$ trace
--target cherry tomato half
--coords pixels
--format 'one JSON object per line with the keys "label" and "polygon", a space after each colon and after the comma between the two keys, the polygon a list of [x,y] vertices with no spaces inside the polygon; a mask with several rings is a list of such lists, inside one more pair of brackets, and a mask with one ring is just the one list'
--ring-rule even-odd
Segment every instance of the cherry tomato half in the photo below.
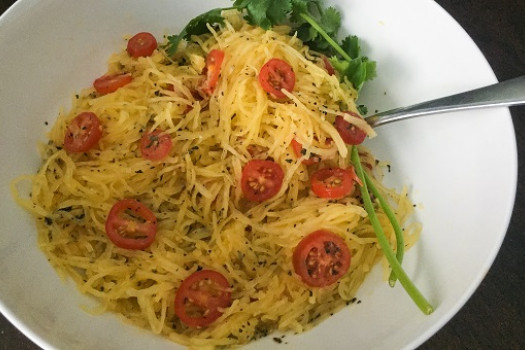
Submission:
{"label": "cherry tomato half", "polygon": [[212,94],[217,84],[221,70],[222,63],[225,55],[224,51],[213,49],[208,54],[206,60],[206,72],[207,78],[202,87],[202,91],[209,95]]}
{"label": "cherry tomato half", "polygon": [[[306,151],[303,148],[301,143],[299,143],[295,138],[291,140],[291,145],[295,155],[298,158],[302,157],[305,154],[302,152]],[[311,154],[309,158],[302,161],[303,164],[307,165],[311,165],[320,162],[321,158],[317,155],[313,154]]]}
{"label": "cherry tomato half", "polygon": [[270,160],[251,160],[243,168],[241,180],[241,187],[244,195],[248,200],[256,202],[262,202],[272,197],[278,193],[282,185],[284,173],[280,165]]}
{"label": "cherry tomato half", "polygon": [[123,199],[114,204],[109,213],[105,225],[106,233],[111,241],[116,245],[121,248],[136,250],[144,249],[150,246],[153,242],[155,238],[157,229],[157,220],[153,212],[143,204],[134,199]]}
{"label": "cherry tomato half", "polygon": [[147,159],[154,160],[160,160],[166,157],[169,153],[172,147],[172,141],[170,136],[166,133],[156,128],[154,131],[144,134],[141,139],[140,144],[140,148],[142,156]]}
{"label": "cherry tomato half", "polygon": [[293,252],[293,261],[294,270],[300,277],[303,282],[312,287],[322,287],[331,285],[341,278],[348,271],[350,264],[351,254],[345,241],[339,236],[327,230],[318,230],[310,234],[301,240]]}
{"label": "cherry tomato half", "polygon": [[290,92],[292,91],[295,85],[295,74],[291,66],[285,61],[274,57],[264,64],[259,73],[258,79],[263,89],[275,98],[280,99],[288,98],[281,90],[284,89]]}
{"label": "cherry tomato half", "polygon": [[231,295],[229,282],[221,273],[211,270],[201,270],[192,274],[183,281],[176,294],[175,301],[175,312],[182,322],[188,326],[198,328],[207,326],[211,324],[223,314],[223,310],[231,305]]}
{"label": "cherry tomato half", "polygon": [[354,181],[357,181],[356,178],[358,179],[353,170],[353,168],[349,169],[335,168],[324,168],[318,170],[311,175],[311,189],[317,196],[322,198],[337,199],[344,197],[352,193],[354,189]]}
{"label": "cherry tomato half", "polygon": [[[359,128],[348,122],[341,116],[337,116],[335,122],[335,127],[339,133],[341,137],[346,144],[355,145],[361,144],[365,140],[366,136],[365,132]],[[355,113],[351,112],[345,112],[359,118],[362,118]]]}
{"label": "cherry tomato half", "polygon": [[82,112],[73,119],[68,126],[65,134],[64,147],[68,153],[78,153],[85,152],[89,150],[98,143],[102,135],[101,123],[98,117],[93,112]]}
{"label": "cherry tomato half", "polygon": [[157,42],[155,38],[151,33],[145,32],[140,32],[135,35],[131,38],[129,40],[127,44],[127,51],[130,56],[134,58],[142,57],[151,56],[157,47]]}
{"label": "cherry tomato half", "polygon": [[132,78],[131,74],[114,74],[112,75],[104,75],[98,78],[94,81],[93,85],[96,91],[101,94],[106,94],[111,93],[124,86],[131,82]]}

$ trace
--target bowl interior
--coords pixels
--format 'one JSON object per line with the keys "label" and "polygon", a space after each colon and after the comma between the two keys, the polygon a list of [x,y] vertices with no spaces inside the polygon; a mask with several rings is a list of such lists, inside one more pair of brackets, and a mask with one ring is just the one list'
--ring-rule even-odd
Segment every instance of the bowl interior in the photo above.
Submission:
{"label": "bowl interior", "polygon": [[[46,1],[20,0],[0,18],[0,46],[7,49],[0,51],[0,115],[4,124],[0,131],[2,168],[0,186],[3,199],[0,209],[3,224],[0,242],[0,311],[31,339],[43,348],[173,349],[178,347],[167,340],[123,323],[113,315],[94,316],[83,311],[82,306],[93,306],[94,302],[80,294],[71,283],[61,280],[36,246],[36,230],[31,218],[12,201],[8,183],[19,175],[35,172],[40,164],[35,143],[44,138],[47,125],[52,123],[60,108],[68,108],[72,95],[105,72],[108,56],[123,47],[122,35],[144,31],[152,32],[159,38],[179,31],[191,18],[210,8],[230,5],[228,1],[187,2],[167,0],[149,2],[137,0],[75,2],[63,0]],[[392,289],[382,279],[380,269],[375,268],[358,293],[359,303],[344,309],[311,331],[301,335],[286,334],[284,346],[291,348],[346,348],[351,341],[354,349],[414,348],[428,338],[453,316],[472,294],[489,268],[501,244],[509,222],[516,188],[517,168],[515,137],[508,109],[498,108],[415,119],[378,128],[378,137],[366,142],[378,157],[391,163],[391,171],[386,178],[387,184],[400,188],[407,184],[412,198],[419,206],[417,217],[424,227],[421,241],[406,254],[405,268],[416,284],[435,306],[435,313],[425,317],[412,303],[400,285]],[[330,1],[344,13],[344,32],[358,35],[363,41],[363,51],[378,63],[378,77],[363,89],[360,100],[371,112],[398,107],[494,83],[496,79],[490,67],[471,39],[447,13],[431,0],[401,0],[394,3],[387,0],[346,1]],[[249,345],[248,349],[263,349],[275,344],[271,336]],[[500,135],[498,144],[487,142],[494,133]]]}

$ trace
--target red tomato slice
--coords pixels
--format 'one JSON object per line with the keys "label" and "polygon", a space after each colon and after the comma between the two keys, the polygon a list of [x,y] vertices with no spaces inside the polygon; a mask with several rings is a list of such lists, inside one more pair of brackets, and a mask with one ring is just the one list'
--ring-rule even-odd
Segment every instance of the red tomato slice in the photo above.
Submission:
{"label": "red tomato slice", "polygon": [[127,51],[130,56],[135,58],[142,57],[151,56],[157,47],[157,42],[155,38],[151,33],[145,32],[140,32],[129,39],[127,46]]}
{"label": "red tomato slice", "polygon": [[207,78],[202,87],[202,91],[209,95],[213,93],[217,84],[221,70],[222,63],[225,55],[224,51],[214,49],[209,52],[206,61],[206,72]]}
{"label": "red tomato slice", "polygon": [[[366,133],[362,130],[352,124],[348,122],[341,116],[337,116],[335,122],[335,127],[339,133],[344,142],[351,145],[357,145],[362,143],[366,137]],[[344,112],[359,118],[362,118],[355,113],[351,112]]]}
{"label": "red tomato slice", "polygon": [[[291,145],[293,150],[297,158],[299,158],[303,156],[305,151],[303,148],[301,143],[299,143],[295,138],[291,140]],[[311,154],[309,158],[302,161],[303,164],[307,165],[311,165],[320,162],[321,158],[315,154]]]}
{"label": "red tomato slice", "polygon": [[67,152],[74,153],[78,153],[85,152],[89,150],[98,143],[102,135],[102,130],[100,120],[94,113],[88,112],[82,112],[75,117],[70,123],[67,128],[64,141],[64,146]]}
{"label": "red tomato slice", "polygon": [[115,74],[113,75],[104,75],[98,78],[94,81],[93,85],[96,91],[101,94],[106,94],[111,93],[124,86],[131,82],[132,78],[131,74]]}
{"label": "red tomato slice", "polygon": [[354,191],[355,172],[346,169],[338,168],[324,168],[318,170],[311,175],[311,188],[314,193],[321,198],[338,199],[350,194]]}
{"label": "red tomato slice", "polygon": [[258,79],[263,89],[275,98],[280,99],[288,98],[281,90],[284,89],[290,92],[292,91],[295,85],[295,74],[291,66],[285,61],[274,57],[264,64],[260,71]]}
{"label": "red tomato slice", "polygon": [[108,215],[105,225],[106,234],[112,242],[120,248],[136,250],[144,249],[150,246],[153,242],[155,238],[157,229],[157,219],[153,212],[143,204],[134,199],[123,199],[114,204]]}
{"label": "red tomato slice", "polygon": [[251,160],[243,168],[241,180],[241,187],[244,195],[248,200],[256,202],[262,202],[276,195],[279,191],[282,185],[284,173],[280,165],[270,160]]}
{"label": "red tomato slice", "polygon": [[323,62],[327,71],[329,75],[335,75],[335,71],[332,65],[329,60],[326,56],[323,56]]}
{"label": "red tomato slice", "polygon": [[223,310],[231,305],[231,295],[229,282],[221,273],[211,270],[201,270],[192,274],[183,281],[176,294],[175,301],[175,312],[182,322],[191,327],[198,328],[207,326],[211,324],[223,314]]}
{"label": "red tomato slice", "polygon": [[169,153],[172,147],[172,140],[168,134],[158,129],[151,132],[145,133],[142,137],[140,143],[140,148],[142,156],[147,159],[154,160],[160,160],[166,157]]}
{"label": "red tomato slice", "polygon": [[310,234],[301,240],[293,252],[293,262],[294,270],[300,277],[303,282],[312,287],[323,287],[331,285],[341,278],[348,271],[350,264],[351,254],[345,241],[339,236],[327,230],[319,230]]}

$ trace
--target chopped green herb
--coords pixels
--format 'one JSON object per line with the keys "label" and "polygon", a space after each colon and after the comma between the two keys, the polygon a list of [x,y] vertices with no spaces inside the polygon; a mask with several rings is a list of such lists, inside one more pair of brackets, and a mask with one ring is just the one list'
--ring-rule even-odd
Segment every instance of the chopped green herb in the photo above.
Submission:
{"label": "chopped green herb", "polygon": [[178,35],[167,36],[168,42],[166,50],[169,55],[174,55],[181,40],[190,40],[192,35],[199,35],[208,33],[208,24],[215,25],[224,23],[222,12],[229,9],[236,9],[241,12],[249,23],[268,30],[273,26],[286,24],[291,26],[293,33],[297,32],[298,37],[309,47],[330,57],[330,61],[335,69],[340,72],[341,80],[350,82],[356,90],[360,90],[365,82],[376,77],[376,63],[361,55],[358,37],[350,35],[346,37],[339,43],[333,38],[337,38],[341,23],[341,13],[333,7],[323,8],[320,0],[233,0],[233,7],[213,9],[198,16],[191,20]]}

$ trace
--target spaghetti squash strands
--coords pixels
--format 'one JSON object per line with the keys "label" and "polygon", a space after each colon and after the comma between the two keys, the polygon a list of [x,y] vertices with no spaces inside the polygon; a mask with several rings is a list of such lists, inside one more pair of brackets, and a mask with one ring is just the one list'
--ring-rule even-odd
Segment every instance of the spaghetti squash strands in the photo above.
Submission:
{"label": "spaghetti squash strands", "polygon": [[[357,113],[355,101],[357,93],[325,70],[321,54],[308,50],[285,26],[266,31],[249,25],[230,13],[230,19],[220,28],[210,28],[211,33],[194,38],[170,58],[161,48],[148,57],[130,58],[124,48],[109,59],[108,74],[131,73],[132,81],[111,94],[99,95],[91,88],[83,90],[74,98],[71,110],[60,113],[41,148],[42,164],[37,174],[16,179],[11,186],[14,196],[36,219],[40,247],[62,276],[69,276],[79,285],[79,290],[100,300],[97,310],[117,313],[127,321],[189,347],[216,347],[247,343],[275,330],[303,332],[351,302],[366,275],[382,255],[357,191],[337,201],[318,198],[310,190],[310,175],[321,167],[348,167],[349,151],[333,125],[336,116],[346,111]],[[352,256],[348,272],[338,282],[323,288],[309,288],[294,272],[292,257],[295,247],[308,233],[323,229],[342,237]],[[204,328],[188,328],[174,313],[174,299],[182,281],[192,273],[202,269],[214,270],[224,275],[230,284],[232,303],[215,322]],[[106,236],[104,226],[109,210],[116,202],[126,198],[136,199],[152,211],[157,219],[157,234],[154,242],[145,250],[129,250],[117,247]],[[249,202],[243,195],[240,184],[244,165],[252,159],[272,160],[282,168],[284,176],[279,193],[262,203]],[[78,114],[86,111],[96,113],[102,124],[102,137],[96,146],[84,153],[70,154],[63,149],[64,134],[69,122]],[[417,223],[407,224],[413,209],[405,190],[400,194],[381,186],[379,170],[374,157],[361,146],[362,158],[380,190],[394,205],[409,246],[417,240],[420,228]],[[278,101],[264,91],[258,80],[261,67],[272,58],[284,60],[291,66],[295,75],[295,84],[290,91],[282,90],[286,98]],[[158,162],[141,157],[140,142],[142,135],[156,129],[164,130],[174,144],[166,157]],[[200,87],[205,79],[206,55],[212,50],[222,50],[224,55],[219,78],[211,95],[202,93]],[[317,154],[321,162],[306,166],[294,152],[291,143],[294,138],[302,145],[305,159]],[[393,243],[394,234],[385,215],[378,209],[380,219]],[[363,120],[354,123],[369,134],[374,134]],[[31,196],[24,196],[21,189],[28,182],[31,187]]]}

